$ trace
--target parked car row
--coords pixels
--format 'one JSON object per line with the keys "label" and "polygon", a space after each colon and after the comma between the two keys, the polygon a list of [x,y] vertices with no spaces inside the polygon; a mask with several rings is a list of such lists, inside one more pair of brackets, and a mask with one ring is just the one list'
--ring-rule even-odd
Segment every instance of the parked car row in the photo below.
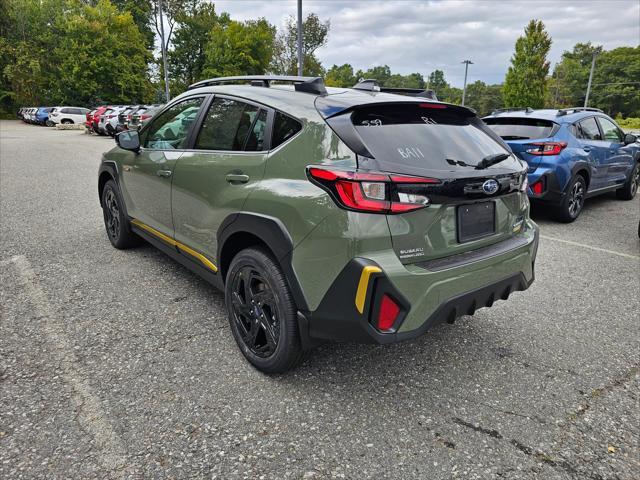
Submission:
{"label": "parked car row", "polygon": [[84,124],[91,133],[114,136],[119,132],[130,129],[139,129],[163,106],[158,104],[151,105],[115,105],[101,106],[92,110],[81,107],[62,106],[52,107],[23,107],[18,110],[17,117],[27,123],[38,125],[54,126],[59,123],[64,124]]}
{"label": "parked car row", "polygon": [[32,124],[52,126],[59,123],[66,124],[73,124],[82,123],[88,109],[80,107],[60,106],[55,107],[24,107],[19,109],[17,113],[18,118],[22,119],[24,122]]}
{"label": "parked car row", "polygon": [[85,125],[90,132],[100,135],[108,135],[113,136],[122,131],[130,129],[139,129],[164,105],[156,104],[151,105],[112,105],[99,107],[87,113],[85,120]]}

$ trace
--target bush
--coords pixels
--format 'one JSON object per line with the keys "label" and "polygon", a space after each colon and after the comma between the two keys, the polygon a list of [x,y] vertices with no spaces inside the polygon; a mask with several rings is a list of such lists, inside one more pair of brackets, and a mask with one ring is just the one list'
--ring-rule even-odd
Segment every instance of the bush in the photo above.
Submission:
{"label": "bush", "polygon": [[619,119],[621,118],[616,119],[617,123],[622,129],[627,131],[630,130],[640,130],[640,118],[635,117],[629,117],[625,119]]}

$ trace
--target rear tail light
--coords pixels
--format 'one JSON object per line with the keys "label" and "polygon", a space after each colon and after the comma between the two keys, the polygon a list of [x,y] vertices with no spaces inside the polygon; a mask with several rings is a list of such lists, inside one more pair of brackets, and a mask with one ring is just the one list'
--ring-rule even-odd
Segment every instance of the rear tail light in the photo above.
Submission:
{"label": "rear tail light", "polygon": [[424,190],[427,185],[439,184],[441,180],[430,178],[399,175],[375,172],[349,171],[309,166],[306,171],[310,179],[316,184],[329,192],[339,206],[353,211],[388,214],[404,213],[420,209],[428,206],[430,202]]}
{"label": "rear tail light", "polygon": [[526,152],[532,155],[541,155],[545,156],[550,155],[558,155],[567,146],[567,142],[539,142],[535,143],[527,144],[527,147],[531,147],[526,150]]}
{"label": "rear tail light", "polygon": [[380,304],[380,308],[378,314],[377,325],[377,329],[381,331],[386,331],[391,330],[397,319],[400,312],[400,307],[391,297],[386,294],[385,293]]}
{"label": "rear tail light", "polygon": [[142,120],[145,120],[150,118],[150,115],[143,115],[139,118]]}

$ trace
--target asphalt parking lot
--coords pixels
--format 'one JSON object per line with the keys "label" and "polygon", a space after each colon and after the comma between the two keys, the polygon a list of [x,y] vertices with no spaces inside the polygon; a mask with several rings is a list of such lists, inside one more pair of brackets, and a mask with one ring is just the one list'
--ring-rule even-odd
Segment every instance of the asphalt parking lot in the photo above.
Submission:
{"label": "asphalt parking lot", "polygon": [[119,478],[320,479],[329,478],[452,479],[640,479],[640,247],[637,235],[640,199],[624,203],[610,196],[588,200],[582,216],[572,225],[557,224],[541,211],[532,213],[542,230],[534,286],[452,325],[441,325],[415,341],[386,347],[329,343],[317,349],[300,368],[287,375],[268,378],[246,364],[232,338],[223,309],[223,296],[203,281],[150,246],[128,251],[113,250],[104,231],[96,189],[99,155],[114,145],[111,139],[27,125],[4,120],[0,124],[0,306],[0,478]]}

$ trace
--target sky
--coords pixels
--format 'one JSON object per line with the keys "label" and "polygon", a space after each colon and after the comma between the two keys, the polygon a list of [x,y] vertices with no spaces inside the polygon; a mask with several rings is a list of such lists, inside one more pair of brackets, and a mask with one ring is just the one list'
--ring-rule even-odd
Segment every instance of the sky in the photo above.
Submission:
{"label": "sky", "polygon": [[[530,19],[535,18],[543,21],[553,40],[549,58],[552,65],[559,61],[563,51],[570,50],[576,43],[592,41],[608,50],[620,46],[638,46],[640,42],[640,0],[529,0],[469,0],[415,1],[368,0],[350,1],[328,0],[303,0],[303,16],[313,11],[323,20],[329,19],[331,23],[328,44],[317,51],[317,55],[327,70],[333,64],[349,63],[357,70],[387,64],[393,73],[405,74],[418,72],[426,76],[435,69],[444,70],[446,80],[454,86],[462,87],[465,67],[461,62],[466,59],[471,60],[468,81],[482,80],[487,83],[502,83],[517,39]],[[282,26],[287,16],[297,14],[297,2],[293,0],[220,0],[215,2],[217,12],[227,11],[234,20],[245,20],[263,17],[278,27]]]}

